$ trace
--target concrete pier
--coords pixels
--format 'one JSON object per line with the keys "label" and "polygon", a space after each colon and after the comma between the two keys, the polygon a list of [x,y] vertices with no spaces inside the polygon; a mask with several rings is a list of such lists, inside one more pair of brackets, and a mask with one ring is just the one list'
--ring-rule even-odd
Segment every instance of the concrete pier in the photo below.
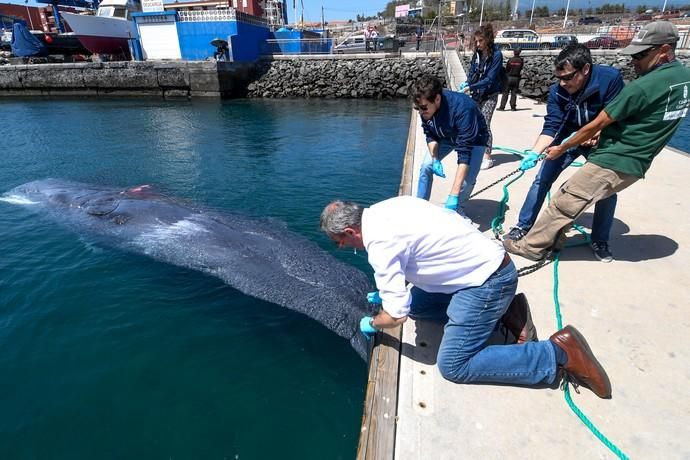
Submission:
{"label": "concrete pier", "polygon": [[141,62],[130,61],[122,62],[12,65],[0,66],[0,96],[129,96],[190,97],[237,97],[244,94],[253,70],[252,65],[221,62],[199,61],[151,61]]}
{"label": "concrete pier", "polygon": [[[655,160],[646,178],[620,193],[610,244],[616,260],[608,264],[597,261],[587,245],[563,250],[559,270],[559,297],[564,323],[576,326],[584,335],[610,376],[614,392],[612,400],[601,400],[588,390],[570,391],[575,404],[608,439],[631,458],[690,458],[690,449],[683,440],[690,424],[690,364],[690,295],[690,214],[684,185],[690,173],[690,155],[666,147]],[[495,459],[514,458],[547,459],[616,458],[570,410],[561,390],[489,385],[462,385],[443,380],[436,366],[436,354],[442,333],[442,325],[407,320],[401,333],[379,334],[382,343],[374,351],[362,434],[372,439],[372,431],[381,430],[386,444],[360,443],[359,458],[396,459]],[[546,106],[520,97],[517,112],[495,112],[492,124],[495,146],[528,149],[540,131]],[[553,294],[554,282],[553,264],[520,278],[518,291],[527,294],[540,338],[547,339],[556,329]],[[427,152],[416,112],[411,114],[413,133],[405,162],[401,191],[414,195],[420,162]],[[468,214],[490,238],[490,224],[502,195],[502,183],[471,199],[466,208]],[[496,166],[480,173],[475,191],[517,169],[519,161],[515,156],[495,150]],[[513,225],[537,169],[531,169],[510,188],[509,208],[504,228]],[[435,178],[431,201],[442,207],[451,185],[451,180]],[[448,178],[454,177],[455,159],[448,156],[443,163]],[[591,225],[592,209],[578,221],[589,230]],[[515,256],[513,260],[519,269],[533,263]],[[574,168],[567,169],[555,184],[560,184],[574,173]],[[399,369],[380,365],[398,359]],[[392,373],[396,373],[395,388],[387,388]],[[571,233],[571,243],[580,240],[576,233]]]}

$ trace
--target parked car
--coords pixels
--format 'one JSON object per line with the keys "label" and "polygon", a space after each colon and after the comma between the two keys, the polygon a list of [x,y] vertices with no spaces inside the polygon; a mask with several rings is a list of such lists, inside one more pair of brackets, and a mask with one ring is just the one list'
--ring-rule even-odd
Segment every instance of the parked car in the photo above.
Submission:
{"label": "parked car", "polygon": [[644,13],[634,16],[633,20],[636,21],[651,21],[653,18],[652,14],[647,13]]}
{"label": "parked car", "polygon": [[670,19],[677,18],[681,17],[681,12],[678,10],[666,10],[668,11],[661,12],[661,13],[654,16],[653,15],[653,19],[658,20],[665,20]]}
{"label": "parked car", "polygon": [[555,48],[564,48],[569,45],[578,43],[578,38],[574,35],[556,35],[553,40],[552,47]]}
{"label": "parked car", "polygon": [[612,37],[604,36],[600,37],[596,37],[586,42],[584,45],[591,49],[612,49],[617,48],[621,46],[621,42],[620,42]]}
{"label": "parked car", "polygon": [[587,16],[579,18],[578,23],[579,25],[598,24],[602,24],[602,20],[600,18],[592,16]]}
{"label": "parked car", "polygon": [[504,30],[499,30],[494,41],[500,48],[505,50],[518,47],[525,49],[535,49],[540,48],[549,49],[552,45],[548,42],[542,42],[540,35],[530,29],[506,29]]}
{"label": "parked car", "polygon": [[0,49],[7,50],[9,50],[11,46],[12,34],[12,30],[2,30],[2,32],[0,38]]}
{"label": "parked car", "polygon": [[344,41],[333,47],[333,52],[338,54],[349,53],[362,53],[366,52],[366,47],[365,38],[363,34],[361,35],[354,35],[347,38]]}

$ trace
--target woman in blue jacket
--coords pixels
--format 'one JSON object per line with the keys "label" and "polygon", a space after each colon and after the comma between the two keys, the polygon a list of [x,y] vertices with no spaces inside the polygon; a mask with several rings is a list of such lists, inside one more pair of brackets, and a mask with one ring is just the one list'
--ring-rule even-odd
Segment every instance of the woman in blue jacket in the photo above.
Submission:
{"label": "woman in blue jacket", "polygon": [[494,44],[494,32],[491,24],[487,24],[480,27],[473,33],[476,45],[476,50],[472,58],[470,69],[468,75],[467,85],[463,86],[465,92],[469,92],[478,105],[485,119],[489,134],[488,145],[480,169],[488,169],[493,166],[493,160],[491,159],[492,135],[490,126],[492,117],[497,104],[499,94],[503,91],[504,70],[503,65],[503,56],[498,46]]}

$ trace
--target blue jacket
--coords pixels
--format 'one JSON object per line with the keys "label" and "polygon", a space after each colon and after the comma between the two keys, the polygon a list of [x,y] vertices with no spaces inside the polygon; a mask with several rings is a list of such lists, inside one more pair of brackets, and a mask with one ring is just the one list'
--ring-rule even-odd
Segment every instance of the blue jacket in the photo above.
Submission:
{"label": "blue jacket", "polygon": [[503,55],[498,45],[494,45],[493,52],[491,58],[482,62],[478,51],[475,52],[472,58],[467,80],[471,91],[477,100],[484,99],[503,90],[504,73],[503,62]]}
{"label": "blue jacket", "polygon": [[427,143],[432,141],[449,143],[454,147],[459,157],[463,154],[470,154],[473,146],[486,146],[488,139],[488,132],[486,122],[477,105],[470,97],[465,94],[444,89],[441,96],[441,105],[429,121],[421,120]]}
{"label": "blue jacket", "polygon": [[550,89],[547,101],[547,112],[541,133],[554,137],[554,145],[558,145],[568,136],[593,120],[601,111],[625,86],[620,71],[612,67],[607,66],[593,65],[589,80],[581,90],[572,96],[557,83],[553,84]]}

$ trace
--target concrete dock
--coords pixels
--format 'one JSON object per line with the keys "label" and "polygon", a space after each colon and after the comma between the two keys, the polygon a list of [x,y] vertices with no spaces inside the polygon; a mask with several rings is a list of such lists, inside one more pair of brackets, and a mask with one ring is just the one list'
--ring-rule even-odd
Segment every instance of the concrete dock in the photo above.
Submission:
{"label": "concrete dock", "polygon": [[[570,391],[575,404],[614,445],[630,458],[690,458],[690,447],[683,441],[690,425],[690,248],[690,211],[684,185],[690,174],[690,155],[667,148],[655,159],[647,177],[620,194],[610,243],[615,260],[608,264],[597,261],[587,245],[563,250],[560,257],[558,291],[564,324],[572,324],[582,332],[609,375],[613,388],[613,400],[601,400],[588,390]],[[395,344],[395,333],[380,345],[384,359],[375,353],[371,369],[384,369],[370,379],[367,409],[386,408],[369,426],[366,414],[362,430],[381,430],[384,425],[393,431],[385,437],[390,446],[360,443],[360,458],[431,459],[518,458],[545,459],[617,458],[568,407],[562,390],[486,385],[462,385],[443,380],[436,366],[436,354],[442,331],[441,325],[409,320],[403,325],[401,344]],[[540,131],[546,106],[520,97],[517,112],[495,112],[492,124],[495,145],[522,150],[530,147]],[[540,338],[545,340],[557,329],[554,305],[554,264],[519,279],[518,291],[527,294]],[[415,194],[419,165],[427,151],[416,113],[411,114],[415,137],[410,142],[401,188],[402,193]],[[490,238],[490,224],[502,195],[502,183],[473,198],[466,207],[467,213]],[[518,168],[519,159],[511,154],[494,151],[495,167],[480,173],[475,191]],[[534,168],[511,186],[505,230],[514,224],[527,191],[538,169]],[[442,207],[453,180],[435,178],[431,201]],[[397,388],[386,390],[386,379],[390,380],[398,353]],[[443,161],[447,177],[453,178],[456,159],[449,156]],[[578,222],[589,230],[592,216],[591,208]],[[516,256],[512,258],[519,269],[533,262]],[[572,166],[557,180],[557,186],[574,173]],[[574,231],[569,242],[582,240]]]}

